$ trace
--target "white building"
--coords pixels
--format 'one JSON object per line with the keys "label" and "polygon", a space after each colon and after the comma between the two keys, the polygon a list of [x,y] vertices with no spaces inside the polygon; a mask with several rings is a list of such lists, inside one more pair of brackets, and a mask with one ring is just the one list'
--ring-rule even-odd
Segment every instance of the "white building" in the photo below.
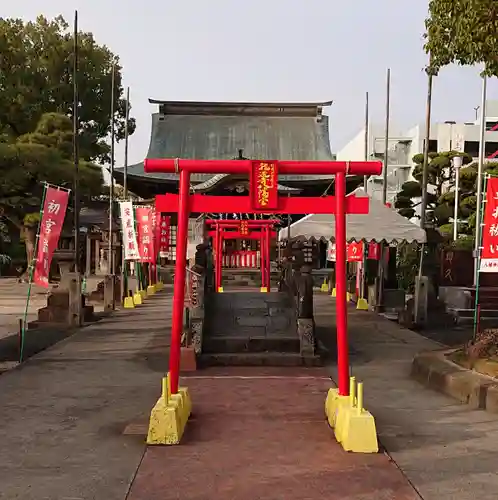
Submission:
{"label": "white building", "polygon": [[[387,201],[392,202],[396,194],[400,191],[402,184],[410,179],[414,164],[412,159],[416,154],[423,153],[425,137],[425,126],[423,122],[403,132],[391,126],[389,136],[388,170],[387,175]],[[472,122],[459,123],[453,122],[431,123],[429,152],[440,152],[460,149],[477,159],[479,151],[480,117]],[[487,101],[486,108],[486,131],[485,136],[486,146],[485,150],[486,158],[498,158],[498,101]],[[337,159],[350,161],[364,159],[365,153],[365,130],[363,129],[337,153]],[[384,159],[385,143],[385,134],[383,126],[373,125],[369,128],[368,141],[368,155],[370,159]],[[371,177],[368,183],[368,193],[378,199],[382,199],[383,181],[383,175]]]}

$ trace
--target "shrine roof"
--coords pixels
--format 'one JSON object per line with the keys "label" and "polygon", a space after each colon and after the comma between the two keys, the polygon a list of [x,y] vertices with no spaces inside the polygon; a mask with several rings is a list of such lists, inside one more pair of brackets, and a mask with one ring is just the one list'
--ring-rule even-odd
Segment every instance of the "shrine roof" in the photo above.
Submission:
{"label": "shrine roof", "polygon": [[[159,112],[152,115],[151,137],[147,158],[221,159],[235,159],[241,149],[245,158],[253,159],[326,161],[334,159],[330,148],[328,116],[322,114],[322,107],[331,105],[331,101],[316,103],[217,103],[149,100],[152,104],[159,104]],[[128,166],[128,176],[145,180],[173,182],[178,179],[177,174],[144,174],[143,163]],[[324,177],[305,175],[294,176],[279,176],[279,182],[322,179]],[[204,183],[214,176],[203,174],[192,175],[192,184]],[[123,167],[116,167],[115,174],[118,179],[123,176]]]}

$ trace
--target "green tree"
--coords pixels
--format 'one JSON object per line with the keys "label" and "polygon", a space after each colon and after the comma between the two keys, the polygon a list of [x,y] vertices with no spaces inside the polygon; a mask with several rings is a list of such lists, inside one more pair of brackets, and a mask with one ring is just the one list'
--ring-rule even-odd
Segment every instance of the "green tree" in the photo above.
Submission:
{"label": "green tree", "polygon": [[[74,165],[71,158],[72,130],[72,122],[67,116],[52,113],[42,115],[38,125],[33,132],[21,136],[14,142],[0,143],[0,214],[10,225],[19,229],[26,245],[27,263],[33,259],[36,234],[39,218],[39,211],[45,182],[72,189],[74,174]],[[82,202],[88,202],[95,196],[99,196],[102,192],[103,180],[101,167],[83,160],[80,164],[80,191]]]}
{"label": "green tree", "polygon": [[426,43],[425,48],[431,57],[431,68],[435,74],[443,67],[453,63],[464,65],[485,64],[485,74],[492,76],[498,76],[498,6],[496,0],[429,0],[429,15],[426,21]]}
{"label": "green tree", "polygon": [[[68,116],[73,116],[73,55],[74,38],[65,20],[60,16],[50,21],[40,15],[35,22],[24,22],[18,19],[0,19],[0,142],[18,142],[19,138],[34,131],[43,115],[50,112]],[[111,128],[112,68],[115,64],[114,109],[116,110],[114,118],[117,141],[124,137],[126,100],[123,96],[122,77],[118,59],[106,46],[98,45],[91,33],[78,34],[79,66],[78,76],[80,132],[80,158],[89,161],[108,161],[109,147],[107,141]],[[130,135],[135,130],[135,120],[130,118],[128,126]]]}
{"label": "green tree", "polygon": [[[459,223],[458,232],[460,237],[455,246],[462,248],[471,248],[475,231],[475,225],[477,177],[477,165],[468,154],[454,152],[430,153],[428,169],[428,195],[427,214],[428,222],[449,242],[453,233],[453,225],[455,194],[455,175],[452,160],[455,156],[462,156],[463,165],[459,172],[459,206],[458,217]],[[395,198],[395,206],[400,214],[410,219],[417,216],[416,211],[419,204],[422,191],[423,154],[417,154],[413,159],[415,165],[413,173],[414,180],[405,183]],[[498,175],[498,162],[487,162],[484,168],[486,172],[492,175]]]}

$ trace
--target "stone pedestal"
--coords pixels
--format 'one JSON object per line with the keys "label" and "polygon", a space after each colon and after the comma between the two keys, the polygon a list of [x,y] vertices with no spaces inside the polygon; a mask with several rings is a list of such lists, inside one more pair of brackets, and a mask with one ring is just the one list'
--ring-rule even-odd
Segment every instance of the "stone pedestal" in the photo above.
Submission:
{"label": "stone pedestal", "polygon": [[423,326],[427,324],[428,310],[429,284],[429,278],[426,276],[421,276],[420,278],[416,276],[415,285],[415,291],[414,320],[416,325]]}
{"label": "stone pedestal", "polygon": [[114,275],[106,275],[104,279],[104,311],[111,311],[115,309],[115,302],[116,292],[115,287],[116,281]]}
{"label": "stone pedestal", "polygon": [[68,315],[68,322],[70,326],[81,326],[83,322],[83,316],[82,312],[83,308],[82,287],[82,278],[80,274],[76,273],[67,273],[68,285],[68,304],[69,308]]}
{"label": "stone pedestal", "polygon": [[314,327],[314,323],[313,319],[307,318],[297,318],[297,324],[298,334],[300,342],[300,352],[301,356],[314,356],[315,354]]}

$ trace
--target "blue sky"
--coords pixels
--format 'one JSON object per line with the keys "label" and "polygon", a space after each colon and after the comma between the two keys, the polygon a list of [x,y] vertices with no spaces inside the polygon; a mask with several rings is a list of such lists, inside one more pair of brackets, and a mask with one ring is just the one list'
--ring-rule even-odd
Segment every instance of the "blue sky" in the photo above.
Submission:
{"label": "blue sky", "polygon": [[[425,110],[426,79],[422,70],[426,62],[422,37],[428,2],[420,0],[358,0],[354,1],[298,0],[254,0],[247,2],[236,0],[43,0],[4,2],[1,15],[29,20],[40,14],[50,17],[61,14],[71,23],[75,9],[79,10],[80,29],[93,32],[98,42],[107,45],[120,57],[124,70],[124,84],[131,87],[132,113],[137,119],[137,130],[130,141],[130,162],[142,161],[148,147],[150,127],[150,115],[155,109],[146,99],[236,101],[299,101],[334,100],[334,105],[325,112],[330,115],[332,149],[337,150],[362,127],[364,116],[364,93],[370,92],[372,122],[384,122],[386,68],[390,66],[392,74],[391,125],[405,127],[424,120]],[[480,103],[480,79],[476,68],[451,67],[444,70],[435,82],[433,116],[435,120],[473,120],[475,107]],[[498,86],[492,80],[488,87],[488,98],[498,98]],[[116,165],[121,165],[123,148],[121,144],[117,149]]]}

